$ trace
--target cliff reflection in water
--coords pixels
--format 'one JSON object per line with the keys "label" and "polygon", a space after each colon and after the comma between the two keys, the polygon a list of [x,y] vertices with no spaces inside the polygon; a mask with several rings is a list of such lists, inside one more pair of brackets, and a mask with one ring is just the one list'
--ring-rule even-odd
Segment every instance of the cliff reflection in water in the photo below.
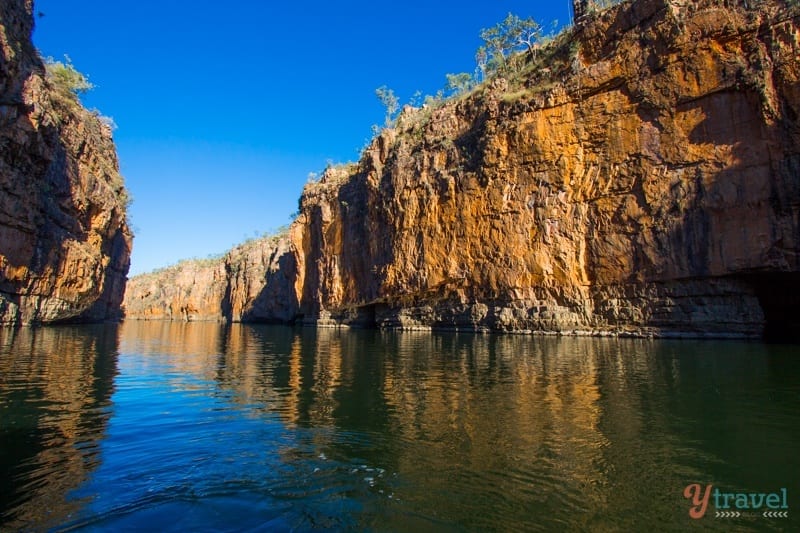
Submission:
{"label": "cliff reflection in water", "polygon": [[33,525],[53,525],[79,506],[79,502],[67,502],[65,495],[84,481],[98,465],[98,443],[102,438],[111,413],[109,408],[117,362],[118,330],[116,326],[82,326],[32,329],[0,328],[0,465],[0,528],[25,529]]}
{"label": "cliff reflection in water", "polygon": [[[731,342],[693,342],[298,329],[268,326],[133,321],[117,326],[1,330],[0,345],[0,527],[10,529],[80,528],[87,526],[108,530],[171,529],[406,530],[453,528],[471,530],[641,530],[656,518],[664,530],[684,530],[690,525],[682,489],[689,483],[713,484],[732,491],[798,490],[792,473],[800,470],[795,444],[800,440],[800,365],[793,347]],[[730,530],[730,522],[709,520],[703,527]]]}
{"label": "cliff reflection in water", "polygon": [[[170,354],[175,368],[214,381],[237,402],[278,417],[288,431],[311,430],[313,451],[339,463],[373,465],[397,475],[380,487],[404,504],[398,523],[365,505],[363,525],[401,526],[449,523],[475,528],[532,523],[555,528],[567,521],[579,527],[641,527],[643,517],[662,516],[677,527],[686,525],[686,503],[680,491],[689,482],[710,482],[741,490],[768,490],[794,482],[780,475],[800,465],[792,451],[798,436],[794,423],[798,406],[797,363],[789,348],[743,343],[535,337],[298,329],[268,326],[133,322],[125,325],[124,350],[143,348]],[[294,461],[303,456],[283,449],[282,461]]]}

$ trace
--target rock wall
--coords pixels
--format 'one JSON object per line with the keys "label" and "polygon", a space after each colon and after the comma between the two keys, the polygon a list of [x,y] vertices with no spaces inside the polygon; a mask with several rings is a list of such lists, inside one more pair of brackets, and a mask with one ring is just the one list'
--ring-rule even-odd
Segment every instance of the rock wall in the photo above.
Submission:
{"label": "rock wall", "polygon": [[66,93],[47,78],[42,62],[31,43],[33,23],[31,0],[4,0],[0,8],[0,324],[48,323],[62,321],[95,321],[117,317],[124,292],[132,240],[126,221],[126,195],[110,130],[96,115],[82,108],[74,95]]}
{"label": "rock wall", "polygon": [[132,319],[154,320],[290,322],[298,313],[298,304],[294,289],[296,270],[294,265],[295,257],[291,250],[289,240],[284,237],[268,237],[249,242],[236,247],[220,258],[186,261],[159,271],[134,277],[129,281],[124,303],[125,317]]}
{"label": "rock wall", "polygon": [[[800,288],[800,84],[798,8],[767,0],[750,9],[716,1],[641,0],[629,2],[588,18],[550,47],[512,63],[508,73],[469,93],[423,109],[404,108],[395,127],[382,131],[357,164],[331,169],[303,191],[300,213],[290,231],[285,262],[290,267],[273,288],[297,305],[295,318],[317,325],[357,324],[387,327],[653,335],[759,336],[771,322],[790,329],[800,324],[791,296]],[[241,297],[219,301],[251,301],[263,279],[258,270]],[[257,316],[228,312],[229,318],[247,320]],[[282,298],[271,298],[261,315]]]}
{"label": "rock wall", "polygon": [[[302,309],[305,318],[327,322],[372,321],[381,326],[664,334],[760,335],[765,323],[764,292],[797,289],[800,200],[800,67],[800,38],[797,14],[778,2],[760,2],[757,9],[734,9],[720,3],[644,0],[620,5],[581,25],[572,39],[522,75],[516,73],[436,109],[406,110],[395,128],[377,138],[357,168],[325,176],[323,182],[305,190],[295,245],[304,259]],[[780,284],[769,282],[776,273],[784,273]]]}

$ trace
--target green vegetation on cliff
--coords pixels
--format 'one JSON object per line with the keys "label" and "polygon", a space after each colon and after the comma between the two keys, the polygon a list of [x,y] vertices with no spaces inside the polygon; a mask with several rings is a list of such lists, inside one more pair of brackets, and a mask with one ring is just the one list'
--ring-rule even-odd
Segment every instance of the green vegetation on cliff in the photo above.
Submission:
{"label": "green vegetation on cliff", "polygon": [[77,97],[94,88],[93,84],[89,82],[87,77],[76,69],[68,56],[65,56],[65,62],[57,61],[50,57],[46,58],[45,65],[48,81],[50,81],[55,91],[63,96],[73,98],[77,101]]}

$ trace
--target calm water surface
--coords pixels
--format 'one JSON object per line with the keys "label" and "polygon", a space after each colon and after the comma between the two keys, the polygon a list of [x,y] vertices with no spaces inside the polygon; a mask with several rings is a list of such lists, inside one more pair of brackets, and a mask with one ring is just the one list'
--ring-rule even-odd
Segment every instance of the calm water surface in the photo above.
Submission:
{"label": "calm water surface", "polygon": [[[800,347],[750,343],[592,339],[296,329],[267,326],[129,322],[122,325],[0,330],[0,529],[4,530],[329,531],[575,531],[796,530],[800,525]],[[716,518],[713,498],[703,519],[691,520],[682,491],[689,483],[711,484],[727,492],[774,492],[787,488],[789,518],[766,518],[759,512],[737,518]]]}

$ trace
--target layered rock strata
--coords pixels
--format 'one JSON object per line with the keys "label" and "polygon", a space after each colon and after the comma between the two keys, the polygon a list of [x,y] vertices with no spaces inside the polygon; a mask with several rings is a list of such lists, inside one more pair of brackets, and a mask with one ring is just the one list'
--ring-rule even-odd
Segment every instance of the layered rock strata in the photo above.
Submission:
{"label": "layered rock strata", "polygon": [[440,108],[405,113],[394,131],[383,132],[355,170],[305,190],[296,243],[302,261],[302,311],[306,317],[338,321],[363,320],[383,326],[440,326],[513,330],[759,335],[769,313],[786,316],[792,305],[769,293],[797,290],[800,199],[800,79],[797,13],[779,3],[761,2],[757,10],[735,10],[710,2],[639,1],[606,12],[578,29],[571,52],[512,87],[503,79]]}
{"label": "layered rock strata", "polygon": [[395,127],[380,133],[357,164],[330,170],[303,191],[299,216],[290,230],[291,269],[282,278],[281,292],[295,294],[296,318],[320,325],[356,324],[386,327],[661,335],[759,336],[768,326],[789,329],[800,323],[791,295],[800,290],[800,36],[798,8],[770,0],[747,9],[709,1],[640,0],[623,4],[590,18],[546,49],[511,66],[510,72],[444,104],[402,111]]}
{"label": "layered rock strata", "polygon": [[134,319],[157,320],[290,322],[296,317],[299,309],[293,283],[296,277],[295,256],[287,237],[269,237],[251,241],[238,246],[219,258],[185,261],[158,271],[133,277],[129,282],[124,305],[126,317]]}
{"label": "layered rock strata", "polygon": [[41,60],[30,41],[33,24],[31,0],[4,0],[0,6],[0,324],[49,323],[63,321],[95,321],[118,317],[128,271],[132,237],[126,221],[126,192],[120,175],[111,130],[97,115],[84,109],[75,96],[48,78]]}

